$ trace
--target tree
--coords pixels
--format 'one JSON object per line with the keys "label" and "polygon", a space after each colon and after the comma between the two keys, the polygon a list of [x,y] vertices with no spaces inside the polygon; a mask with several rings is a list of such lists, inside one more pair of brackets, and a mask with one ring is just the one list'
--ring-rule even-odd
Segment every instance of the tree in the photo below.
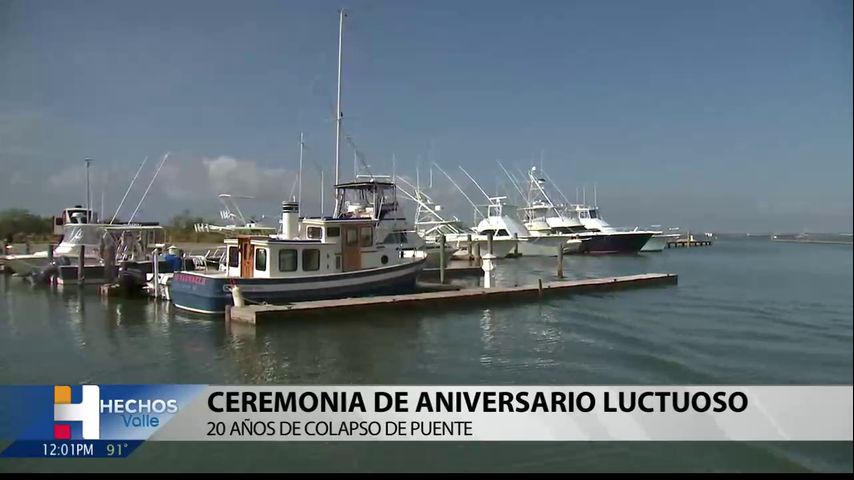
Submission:
{"label": "tree", "polygon": [[22,239],[22,237],[37,236],[46,236],[52,234],[53,222],[52,217],[41,217],[31,213],[27,210],[23,209],[7,209],[0,211],[0,237],[5,241],[13,241]]}

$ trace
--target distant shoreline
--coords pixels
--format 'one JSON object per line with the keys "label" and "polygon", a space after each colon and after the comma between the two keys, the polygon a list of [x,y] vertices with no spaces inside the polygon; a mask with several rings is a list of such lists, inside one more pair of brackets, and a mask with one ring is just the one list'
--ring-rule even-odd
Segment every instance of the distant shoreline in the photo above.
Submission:
{"label": "distant shoreline", "polygon": [[818,244],[826,244],[849,245],[854,245],[854,242],[850,241],[821,240],[811,240],[789,239],[771,239],[776,242],[797,243]]}

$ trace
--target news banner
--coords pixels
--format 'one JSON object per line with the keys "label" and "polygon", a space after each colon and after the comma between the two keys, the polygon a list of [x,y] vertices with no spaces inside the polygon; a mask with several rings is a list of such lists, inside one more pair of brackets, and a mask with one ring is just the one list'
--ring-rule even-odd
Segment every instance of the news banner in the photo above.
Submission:
{"label": "news banner", "polygon": [[0,435],[9,442],[0,457],[93,457],[120,458],[129,456],[145,441],[615,441],[852,441],[852,386],[333,386],[108,385],[0,386]]}

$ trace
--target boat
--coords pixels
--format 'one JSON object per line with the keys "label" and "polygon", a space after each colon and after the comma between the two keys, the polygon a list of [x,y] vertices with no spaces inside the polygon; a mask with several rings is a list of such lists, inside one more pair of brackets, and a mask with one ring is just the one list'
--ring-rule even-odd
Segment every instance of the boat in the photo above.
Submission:
{"label": "boat", "polygon": [[183,310],[205,314],[223,313],[227,306],[237,302],[278,304],[299,301],[337,298],[412,291],[418,275],[425,266],[427,256],[406,254],[413,243],[401,233],[410,229],[398,203],[396,185],[392,180],[372,175],[365,178],[354,171],[354,181],[339,183],[341,117],[341,38],[345,13],[342,9],[340,15],[338,64],[339,68],[335,156],[335,206],[331,216],[300,218],[298,202],[282,202],[282,231],[275,235],[241,235],[223,240],[226,248],[224,270],[220,272],[180,272],[173,275],[169,288],[169,296],[176,307]]}
{"label": "boat", "polygon": [[60,238],[58,245],[50,252],[46,250],[30,254],[8,255],[4,260],[9,269],[21,275],[30,275],[40,273],[52,265],[79,265],[80,248],[84,251],[84,266],[103,266],[107,249],[116,252],[111,264],[116,265],[123,261],[138,262],[148,261],[150,250],[162,243],[164,238],[163,227],[153,223],[89,223],[97,217],[92,210],[78,205],[64,210],[60,215],[54,218],[54,234]]}
{"label": "boat", "polygon": [[[227,305],[233,305],[233,291],[236,286],[246,302],[277,304],[299,301],[327,299],[407,292],[414,289],[416,278],[425,265],[426,257],[410,257],[402,255],[380,235],[377,225],[393,209],[394,183],[379,181],[362,181],[336,185],[336,208],[333,216],[299,219],[295,202],[284,202],[282,215],[285,233],[275,236],[259,236],[243,235],[223,240],[227,248],[225,272],[182,272],[172,275],[169,295],[174,305],[180,309],[203,314],[219,314],[224,312]],[[368,198],[376,201],[363,203]],[[350,202],[355,197],[361,201]]]}
{"label": "boat", "polygon": [[[474,228],[465,226],[458,218],[446,219],[441,214],[442,206],[437,203],[417,185],[413,185],[401,177],[400,181],[413,189],[411,193],[398,184],[397,189],[416,204],[416,210],[414,228],[419,237],[423,239],[428,258],[428,264],[436,264],[438,259],[441,251],[445,256],[446,261],[452,258],[463,259],[468,258],[470,245],[473,258],[477,252],[488,253],[488,236],[477,232]],[[505,248],[502,239],[497,240],[493,239],[493,254],[497,256],[507,256],[515,246],[516,242],[508,243]],[[441,250],[441,236],[445,236],[445,251]]]}
{"label": "boat", "polygon": [[[654,234],[640,250],[642,252],[661,252],[666,248],[668,243],[678,240],[680,237],[680,233],[662,233]],[[649,228],[655,230],[661,229],[661,225],[654,225]],[[678,231],[678,228],[671,228],[667,231],[673,232]]]}
{"label": "boat", "polygon": [[237,198],[248,199],[252,199],[253,197],[228,194],[221,194],[217,196],[224,208],[220,211],[220,215],[225,224],[223,225],[217,225],[206,223],[195,224],[193,229],[197,232],[212,233],[218,233],[226,236],[243,235],[267,235],[276,233],[278,229],[245,217],[236,200]]}

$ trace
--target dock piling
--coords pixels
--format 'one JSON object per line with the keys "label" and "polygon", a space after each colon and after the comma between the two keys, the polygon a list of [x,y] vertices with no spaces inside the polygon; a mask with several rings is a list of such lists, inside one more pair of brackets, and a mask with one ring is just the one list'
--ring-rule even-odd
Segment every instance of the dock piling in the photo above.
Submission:
{"label": "dock piling", "polygon": [[152,273],[153,295],[156,301],[158,300],[160,295],[159,286],[159,249],[155,248],[152,253]]}
{"label": "dock piling", "polygon": [[493,256],[494,250],[493,248],[494,232],[489,231],[491,232],[487,232],[487,238],[488,254]]}
{"label": "dock piling", "polygon": [[471,234],[467,234],[467,251],[469,266],[473,263],[474,256],[473,255],[473,247],[472,236]]}
{"label": "dock piling", "polygon": [[564,245],[558,245],[558,252],[557,257],[558,259],[557,264],[557,276],[560,280],[564,278]]}
{"label": "dock piling", "polygon": [[82,286],[85,280],[84,276],[85,254],[85,245],[80,245],[79,248],[77,267],[78,284]]}
{"label": "dock piling", "polygon": [[440,284],[445,284],[445,277],[446,261],[444,252],[446,247],[446,238],[444,234],[441,234],[439,238],[440,250],[440,260],[439,264]]}
{"label": "dock piling", "polygon": [[518,232],[514,232],[513,236],[514,242],[514,256],[518,258],[519,253],[518,248],[519,239],[518,241]]}

